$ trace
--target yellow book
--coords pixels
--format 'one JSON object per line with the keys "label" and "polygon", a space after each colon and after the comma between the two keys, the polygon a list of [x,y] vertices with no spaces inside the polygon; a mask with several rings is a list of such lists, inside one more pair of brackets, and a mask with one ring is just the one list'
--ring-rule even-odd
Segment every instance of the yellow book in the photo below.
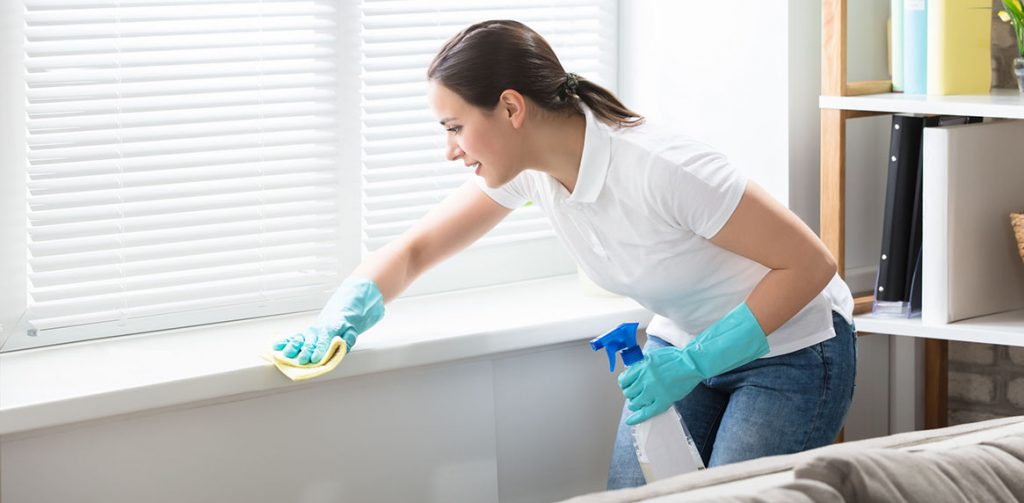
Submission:
{"label": "yellow book", "polygon": [[991,28],[992,4],[990,0],[927,0],[927,95],[989,94],[991,86]]}

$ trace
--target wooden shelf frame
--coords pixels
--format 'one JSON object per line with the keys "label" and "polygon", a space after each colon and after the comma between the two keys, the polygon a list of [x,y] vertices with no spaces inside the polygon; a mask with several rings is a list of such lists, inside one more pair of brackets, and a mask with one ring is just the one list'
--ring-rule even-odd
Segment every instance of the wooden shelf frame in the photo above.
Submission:
{"label": "wooden shelf frame", "polygon": [[[845,277],[845,238],[846,120],[855,118],[888,114],[892,112],[836,109],[821,109],[820,144],[821,148],[820,213],[820,237],[836,259],[840,275]],[[826,96],[855,96],[892,92],[891,80],[877,81],[847,82],[847,0],[822,0],[821,95]],[[947,426],[948,354],[948,340],[925,339],[925,429]],[[863,310],[865,305],[870,306],[870,296],[867,301],[862,296],[857,303],[858,309]]]}

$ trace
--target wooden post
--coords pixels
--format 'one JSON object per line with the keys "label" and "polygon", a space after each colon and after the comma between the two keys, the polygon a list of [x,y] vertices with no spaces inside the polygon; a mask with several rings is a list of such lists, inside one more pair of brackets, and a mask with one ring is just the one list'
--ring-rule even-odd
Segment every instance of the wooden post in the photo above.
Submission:
{"label": "wooden post", "polygon": [[821,119],[820,214],[819,233],[823,242],[835,258],[840,276],[845,278],[845,119],[841,110],[822,109],[820,113]]}
{"label": "wooden post", "polygon": [[846,62],[846,0],[822,0],[822,56],[821,73],[822,83],[821,94],[829,96],[846,96],[847,71]]}
{"label": "wooden post", "polygon": [[[820,113],[820,136],[821,140],[820,171],[819,235],[835,259],[840,276],[845,276],[844,230],[845,208],[844,202],[845,188],[845,120],[841,111],[822,109]],[[840,96],[845,95],[846,71],[846,0],[822,0],[822,32],[821,95]],[[845,426],[834,441],[843,442],[845,438]]]}
{"label": "wooden post", "polygon": [[932,429],[948,426],[948,340],[927,339],[925,345],[925,429]]}
{"label": "wooden post", "polygon": [[[841,110],[822,109],[820,113],[821,120],[820,185],[820,212],[819,235],[836,260],[840,276],[845,277],[845,244],[844,235],[845,211],[845,119]],[[844,96],[846,91],[846,0],[822,0],[822,38],[821,95]]]}

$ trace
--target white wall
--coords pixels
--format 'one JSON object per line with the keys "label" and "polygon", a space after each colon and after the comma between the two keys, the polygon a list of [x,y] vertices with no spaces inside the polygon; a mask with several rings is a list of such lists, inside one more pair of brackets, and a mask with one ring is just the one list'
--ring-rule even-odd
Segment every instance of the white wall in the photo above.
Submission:
{"label": "white wall", "polygon": [[221,502],[454,501],[552,501],[603,489],[623,399],[602,353],[594,353],[583,340],[540,349],[298,386],[274,394],[230,398],[220,402],[150,412],[0,438],[0,501],[7,503]]}
{"label": "white wall", "polygon": [[[660,1],[624,0],[620,9],[620,95],[624,102],[653,121],[671,125],[682,133],[693,136],[725,153],[737,167],[750,175],[782,202],[788,201],[789,144],[787,87],[791,78],[788,67],[788,15],[778,2],[732,2],[727,8],[717,1]],[[814,78],[811,73],[793,78]]]}

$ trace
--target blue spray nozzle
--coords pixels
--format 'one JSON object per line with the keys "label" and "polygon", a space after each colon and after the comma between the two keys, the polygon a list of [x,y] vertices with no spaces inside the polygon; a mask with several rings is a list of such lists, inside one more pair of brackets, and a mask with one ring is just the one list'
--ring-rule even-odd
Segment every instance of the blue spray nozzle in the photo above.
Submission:
{"label": "blue spray nozzle", "polygon": [[590,341],[590,345],[595,352],[603,348],[607,351],[610,365],[610,371],[614,373],[615,363],[615,354],[620,351],[624,365],[628,366],[640,361],[643,359],[643,354],[636,341],[636,334],[639,323],[623,323],[613,330]]}

